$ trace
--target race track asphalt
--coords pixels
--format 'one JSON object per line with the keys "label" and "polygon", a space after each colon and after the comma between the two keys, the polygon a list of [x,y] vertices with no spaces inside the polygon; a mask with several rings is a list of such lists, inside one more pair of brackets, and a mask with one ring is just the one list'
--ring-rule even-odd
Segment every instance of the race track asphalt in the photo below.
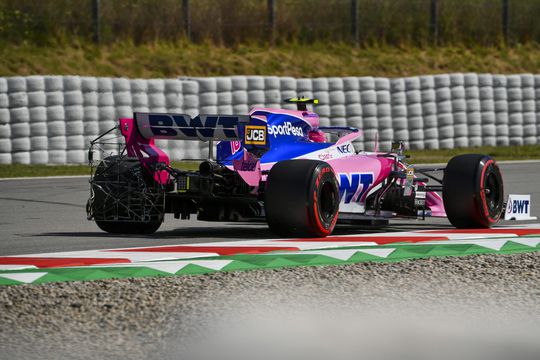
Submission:
{"label": "race track asphalt", "polygon": [[[149,236],[116,236],[107,234],[98,229],[94,222],[86,221],[85,204],[89,193],[88,178],[74,177],[72,178],[60,178],[9,180],[0,180],[0,255],[9,255],[141,246],[151,246],[246,239],[263,239],[275,237],[264,224],[240,223],[211,223],[192,220],[176,220],[169,215],[158,232]],[[505,183],[505,194],[532,194],[532,215],[540,218],[540,161],[536,162],[504,163],[500,165]],[[391,222],[391,226],[383,231],[402,231],[446,227],[451,227],[446,219],[429,219],[425,221],[396,220]],[[373,231],[345,226],[336,229],[335,234],[357,233]],[[516,222],[500,222],[508,225]]]}

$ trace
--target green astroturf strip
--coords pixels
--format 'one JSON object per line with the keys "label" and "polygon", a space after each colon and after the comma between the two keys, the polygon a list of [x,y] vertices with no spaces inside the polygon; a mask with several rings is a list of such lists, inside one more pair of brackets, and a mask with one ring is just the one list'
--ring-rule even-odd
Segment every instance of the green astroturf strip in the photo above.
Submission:
{"label": "green astroturf strip", "polygon": [[[17,285],[21,284],[21,282],[14,280],[7,279],[5,278],[1,278],[0,276],[0,285]],[[66,279],[65,281],[67,281]]]}
{"label": "green astroturf strip", "polygon": [[[380,262],[391,262],[432,257],[459,256],[478,254],[509,254],[536,251],[540,251],[540,244],[534,247],[512,242],[511,237],[499,251],[473,244],[390,244],[382,246],[362,246],[328,249],[321,249],[328,255],[316,254],[317,250],[289,253],[248,254],[240,255],[199,258],[194,261],[227,260],[231,262],[219,270],[215,270],[198,264],[187,264],[173,274],[169,272],[151,268],[153,262],[148,262],[146,267],[141,265],[114,267],[110,266],[65,268],[35,269],[0,271],[0,285],[12,285],[25,283],[23,282],[1,276],[20,276],[43,273],[44,275],[31,282],[35,284],[66,281],[81,281],[105,279],[136,278],[154,276],[193,275],[211,273],[219,271],[234,271],[281,268],[285,267],[351,264],[371,261]],[[361,250],[378,249],[386,249],[391,248],[396,249],[386,257],[377,256],[361,252]],[[351,256],[347,259],[343,260],[330,256],[332,251],[340,250],[351,250]],[[187,262],[190,260],[170,260],[170,264],[176,261]]]}

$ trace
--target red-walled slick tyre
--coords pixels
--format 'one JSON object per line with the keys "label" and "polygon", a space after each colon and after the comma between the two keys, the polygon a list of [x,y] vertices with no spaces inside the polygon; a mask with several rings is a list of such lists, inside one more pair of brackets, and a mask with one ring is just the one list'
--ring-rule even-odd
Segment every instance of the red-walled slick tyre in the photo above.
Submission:
{"label": "red-walled slick tyre", "polygon": [[339,206],[339,188],[335,174],[331,166],[324,162],[313,160],[288,160],[279,162],[272,167],[267,179],[265,194],[265,209],[267,221],[271,231],[281,236],[302,237],[324,237],[331,234],[337,221]]}
{"label": "red-walled slick tyre", "polygon": [[457,228],[486,228],[496,224],[499,220],[503,211],[503,202],[504,192],[502,176],[497,164],[490,156],[478,154],[467,154],[454,157],[448,162],[443,179],[443,197],[444,205],[449,221]]}

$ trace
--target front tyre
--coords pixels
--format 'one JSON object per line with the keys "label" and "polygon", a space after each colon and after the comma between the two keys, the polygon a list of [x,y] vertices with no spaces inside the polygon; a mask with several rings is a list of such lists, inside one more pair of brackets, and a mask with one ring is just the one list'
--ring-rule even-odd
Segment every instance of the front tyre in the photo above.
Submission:
{"label": "front tyre", "polygon": [[490,156],[478,154],[467,154],[454,157],[449,161],[445,170],[443,181],[443,200],[448,219],[456,228],[488,228],[498,222],[503,212],[503,204],[504,192],[502,176],[497,164]]}
{"label": "front tyre", "polygon": [[339,189],[335,174],[331,166],[325,162],[312,160],[288,160],[279,162],[273,166],[267,178],[265,194],[265,208],[267,221],[271,231],[281,236],[310,237],[324,237],[331,234],[337,221],[339,205]]}

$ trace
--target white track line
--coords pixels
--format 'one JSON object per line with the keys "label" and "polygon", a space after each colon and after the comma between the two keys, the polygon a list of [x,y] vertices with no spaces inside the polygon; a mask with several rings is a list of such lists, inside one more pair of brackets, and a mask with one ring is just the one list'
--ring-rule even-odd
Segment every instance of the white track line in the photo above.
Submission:
{"label": "white track line", "polygon": [[66,179],[87,178],[89,178],[89,175],[68,175],[64,176],[52,176],[32,177],[20,177],[4,178],[0,178],[0,181],[9,181],[14,180],[12,181],[29,180],[47,180]]}
{"label": "white track line", "polygon": [[99,251],[77,251],[73,252],[66,252],[48,253],[24,255],[14,255],[11,257],[34,258],[59,258],[57,259],[68,258],[95,259],[111,259],[109,258],[127,259],[132,262],[157,261],[174,260],[205,257],[219,256],[219,254],[210,252],[156,252],[152,251],[144,252],[133,252]]}

